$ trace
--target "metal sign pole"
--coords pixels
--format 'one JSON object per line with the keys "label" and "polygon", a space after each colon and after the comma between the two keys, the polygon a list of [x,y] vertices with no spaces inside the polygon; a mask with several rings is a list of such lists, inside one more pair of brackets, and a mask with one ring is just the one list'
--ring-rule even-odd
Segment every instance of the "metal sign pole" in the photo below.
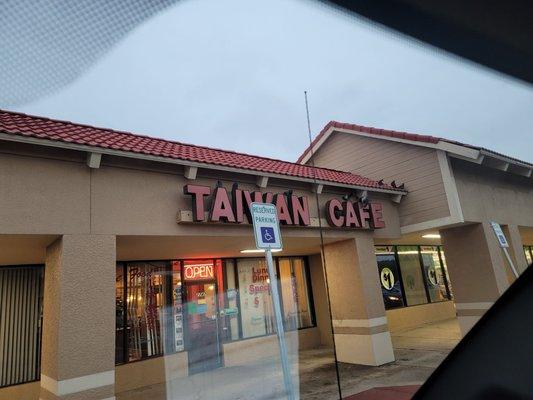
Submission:
{"label": "metal sign pole", "polygon": [[265,255],[270,281],[271,296],[274,308],[274,316],[276,324],[284,382],[286,392],[288,400],[295,400],[294,388],[293,386],[284,332],[279,293],[277,283],[277,279],[273,264],[272,249],[282,249],[282,241],[277,214],[277,209],[275,205],[270,203],[258,203],[254,202],[250,204],[256,247],[265,251]]}
{"label": "metal sign pole", "polygon": [[516,278],[520,277],[513,263],[507,248],[505,247],[503,247],[504,252],[506,256],[508,262],[511,267],[512,270]]}
{"label": "metal sign pole", "polygon": [[284,379],[284,383],[288,399],[291,400],[295,400],[294,390],[289,363],[288,354],[285,339],[279,295],[276,276],[273,265],[273,261],[271,248],[265,249],[265,254],[270,280],[270,286],[271,290],[277,329],[277,333],[280,351],[281,361]]}
{"label": "metal sign pole", "polygon": [[507,260],[516,278],[520,276],[519,275],[513,263],[508,251],[509,244],[501,227],[498,223],[494,221],[490,221],[490,224],[496,236],[499,245],[503,250],[505,254]]}

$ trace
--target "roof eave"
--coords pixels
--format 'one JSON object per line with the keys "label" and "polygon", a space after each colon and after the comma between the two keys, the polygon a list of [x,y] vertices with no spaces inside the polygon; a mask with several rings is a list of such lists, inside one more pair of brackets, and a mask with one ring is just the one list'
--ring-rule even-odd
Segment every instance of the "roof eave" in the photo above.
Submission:
{"label": "roof eave", "polygon": [[412,140],[389,136],[378,135],[340,127],[330,126],[327,130],[323,132],[319,140],[311,146],[307,148],[298,161],[302,164],[307,163],[311,157],[311,155],[316,153],[325,141],[335,132],[346,133],[370,138],[390,141],[435,149],[445,151],[449,156],[482,165],[486,167],[495,168],[505,172],[514,173],[522,176],[529,177],[533,177],[533,165],[521,162],[509,157],[503,156],[482,148],[476,148],[472,146],[463,145],[445,140],[439,140],[435,143]]}
{"label": "roof eave", "polygon": [[348,188],[354,190],[359,190],[390,194],[396,198],[407,194],[406,190],[382,188],[378,188],[371,186],[345,184],[332,181],[265,172],[243,168],[225,166],[223,165],[198,162],[175,158],[157,156],[148,154],[111,149],[107,149],[102,147],[63,142],[26,136],[13,135],[8,133],[0,132],[0,140],[4,140],[9,141],[70,150],[107,155],[171,164],[236,173],[280,179],[320,184],[331,187]]}

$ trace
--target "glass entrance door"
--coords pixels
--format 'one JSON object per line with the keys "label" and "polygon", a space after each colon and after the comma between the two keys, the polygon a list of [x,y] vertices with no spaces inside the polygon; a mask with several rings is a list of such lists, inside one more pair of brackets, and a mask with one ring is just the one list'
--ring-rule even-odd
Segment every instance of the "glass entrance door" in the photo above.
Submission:
{"label": "glass entrance door", "polygon": [[193,283],[189,281],[186,285],[186,300],[188,339],[189,343],[188,349],[189,369],[189,374],[201,372],[213,369],[220,366],[221,362],[218,321],[218,313],[215,281],[209,282]]}

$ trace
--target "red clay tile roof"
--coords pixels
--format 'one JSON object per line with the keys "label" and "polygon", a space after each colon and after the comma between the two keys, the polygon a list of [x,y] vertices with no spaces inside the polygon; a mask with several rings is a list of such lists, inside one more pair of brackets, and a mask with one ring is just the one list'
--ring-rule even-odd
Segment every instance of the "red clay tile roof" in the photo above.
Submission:
{"label": "red clay tile roof", "polygon": [[399,192],[405,192],[386,184],[382,185],[375,181],[352,173],[323,168],[313,168],[309,166],[273,159],[206,147],[187,144],[125,132],[39,117],[13,112],[0,110],[0,132],[10,135],[23,136],[106,149],[170,158],[261,172],[313,179],[315,173],[317,180],[340,184],[392,190]]}
{"label": "red clay tile roof", "polygon": [[[520,160],[494,151],[486,148],[472,145],[444,138],[427,135],[414,134],[400,131],[388,130],[334,121],[330,121],[312,141],[312,146],[314,147],[331,127],[336,128],[352,130],[365,133],[373,134],[377,136],[392,137],[418,142],[431,143],[435,144],[441,141],[467,147],[478,150],[482,150],[486,152],[512,160],[523,164],[532,165],[532,163]],[[300,156],[296,162],[300,164],[304,157],[309,153],[311,146],[308,146]]]}

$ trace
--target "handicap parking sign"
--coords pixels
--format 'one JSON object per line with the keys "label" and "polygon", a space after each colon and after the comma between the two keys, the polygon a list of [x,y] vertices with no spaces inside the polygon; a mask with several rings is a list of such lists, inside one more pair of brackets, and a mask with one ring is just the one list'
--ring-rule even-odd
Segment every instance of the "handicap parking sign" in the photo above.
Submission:
{"label": "handicap parking sign", "polygon": [[274,229],[271,227],[260,227],[260,230],[262,238],[264,243],[275,243],[275,236]]}
{"label": "handicap parking sign", "polygon": [[282,243],[276,206],[269,203],[251,203],[250,208],[252,219],[256,244],[257,249],[282,249]]}

